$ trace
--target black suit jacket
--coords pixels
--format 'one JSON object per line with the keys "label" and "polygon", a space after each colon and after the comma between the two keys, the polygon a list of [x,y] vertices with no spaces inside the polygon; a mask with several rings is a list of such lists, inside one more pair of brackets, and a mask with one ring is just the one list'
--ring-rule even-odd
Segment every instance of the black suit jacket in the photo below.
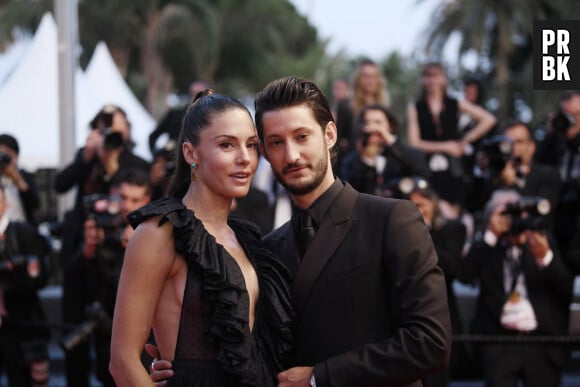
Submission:
{"label": "black suit jacket", "polygon": [[317,386],[400,386],[418,382],[423,376],[446,366],[449,358],[451,335],[444,277],[437,263],[437,258],[429,233],[416,207],[409,201],[389,199],[358,193],[347,183],[330,207],[301,263],[298,258],[296,238],[290,221],[264,238],[267,246],[281,258],[293,274],[293,301],[297,318],[295,329],[295,351],[292,365],[314,365]]}

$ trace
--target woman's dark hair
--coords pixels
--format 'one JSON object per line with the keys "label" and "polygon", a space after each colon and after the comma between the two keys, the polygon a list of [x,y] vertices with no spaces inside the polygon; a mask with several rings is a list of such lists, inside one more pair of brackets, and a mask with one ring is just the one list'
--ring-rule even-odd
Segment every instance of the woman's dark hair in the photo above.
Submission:
{"label": "woman's dark hair", "polygon": [[185,160],[182,151],[182,146],[185,141],[189,142],[195,146],[199,144],[201,131],[208,127],[215,116],[232,109],[241,109],[247,112],[251,119],[251,114],[243,103],[232,97],[216,93],[211,89],[207,89],[198,93],[188,107],[182,121],[179,138],[175,150],[175,169],[169,186],[168,193],[171,196],[180,197],[184,196],[188,189],[191,179],[191,167]]}
{"label": "woman's dark hair", "polygon": [[357,127],[359,131],[364,124],[364,116],[367,111],[372,110],[377,110],[383,112],[391,128],[394,135],[398,135],[399,127],[399,123],[395,115],[385,106],[377,103],[375,103],[364,106],[357,118]]}
{"label": "woman's dark hair", "polygon": [[484,96],[485,92],[483,84],[483,82],[479,79],[475,77],[474,78],[473,76],[465,78],[464,82],[464,88],[467,86],[473,86],[476,88],[477,92],[477,97],[476,104],[481,106],[484,102]]}
{"label": "woman's dark hair", "polygon": [[[272,81],[261,91],[257,95],[255,99],[255,121],[258,135],[261,141],[264,142],[263,123],[263,115],[267,112],[277,110],[283,108],[304,105],[311,109],[317,122],[321,126],[323,131],[328,123],[334,121],[331,109],[327,99],[321,90],[311,81],[301,78],[292,76],[288,76]],[[331,149],[331,159],[334,159],[336,155],[336,148]]]}
{"label": "woman's dark hair", "polygon": [[[434,70],[439,71],[446,76],[446,72],[444,67],[442,63],[440,62],[434,61],[432,62],[428,62],[424,64],[421,72],[421,76],[424,77],[428,75],[430,71]],[[424,86],[422,83],[421,90],[421,98],[426,98],[426,91]],[[444,93],[446,93],[446,90],[444,90]]]}

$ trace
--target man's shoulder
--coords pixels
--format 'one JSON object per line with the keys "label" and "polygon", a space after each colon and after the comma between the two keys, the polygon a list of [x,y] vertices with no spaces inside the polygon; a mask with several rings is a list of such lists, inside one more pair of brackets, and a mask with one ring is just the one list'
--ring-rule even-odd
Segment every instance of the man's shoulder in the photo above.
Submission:
{"label": "man's shoulder", "polygon": [[266,244],[270,244],[275,243],[286,238],[290,230],[291,224],[290,220],[277,228],[271,231],[262,237],[262,241]]}
{"label": "man's shoulder", "polygon": [[412,204],[411,202],[407,200],[385,197],[371,194],[359,193],[359,197],[357,202],[357,206],[361,208],[376,208],[377,211],[389,211],[398,206],[404,206]]}

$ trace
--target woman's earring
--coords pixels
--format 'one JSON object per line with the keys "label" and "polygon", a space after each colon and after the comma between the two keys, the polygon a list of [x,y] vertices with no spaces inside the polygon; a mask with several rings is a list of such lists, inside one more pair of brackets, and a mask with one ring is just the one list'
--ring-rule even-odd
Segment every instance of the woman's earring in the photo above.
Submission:
{"label": "woman's earring", "polygon": [[196,181],[197,177],[196,170],[197,172],[197,167],[198,167],[197,163],[193,162],[191,164],[191,179],[192,181]]}

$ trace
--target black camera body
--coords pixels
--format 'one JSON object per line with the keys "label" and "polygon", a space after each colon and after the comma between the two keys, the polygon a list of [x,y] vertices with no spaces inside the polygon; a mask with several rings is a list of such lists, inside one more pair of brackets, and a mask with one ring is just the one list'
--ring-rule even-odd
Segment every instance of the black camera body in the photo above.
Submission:
{"label": "black camera body", "polygon": [[517,202],[508,204],[502,214],[511,216],[511,226],[509,232],[512,235],[517,235],[527,230],[538,231],[546,231],[549,227],[548,217],[551,210],[550,202],[546,199],[541,197],[522,197]]}
{"label": "black camera body", "polygon": [[507,136],[501,135],[497,135],[490,138],[483,140],[480,145],[478,150],[480,155],[478,162],[479,169],[483,171],[490,177],[495,177],[499,175],[509,161],[513,160],[513,140]]}
{"label": "black camera body", "polygon": [[123,146],[123,138],[121,132],[113,131],[110,127],[106,127],[100,130],[100,132],[104,138],[104,145],[105,149],[110,150],[114,150],[118,149]]}
{"label": "black camera body", "polygon": [[0,151],[0,169],[2,169],[8,166],[10,163],[12,159],[12,157],[8,154],[4,152]]}
{"label": "black camera body", "polygon": [[104,194],[91,194],[83,197],[83,202],[87,218],[94,220],[97,228],[102,228],[104,231],[104,239],[103,244],[120,244],[123,231],[125,225],[125,221],[120,213],[120,204],[118,199]]}

